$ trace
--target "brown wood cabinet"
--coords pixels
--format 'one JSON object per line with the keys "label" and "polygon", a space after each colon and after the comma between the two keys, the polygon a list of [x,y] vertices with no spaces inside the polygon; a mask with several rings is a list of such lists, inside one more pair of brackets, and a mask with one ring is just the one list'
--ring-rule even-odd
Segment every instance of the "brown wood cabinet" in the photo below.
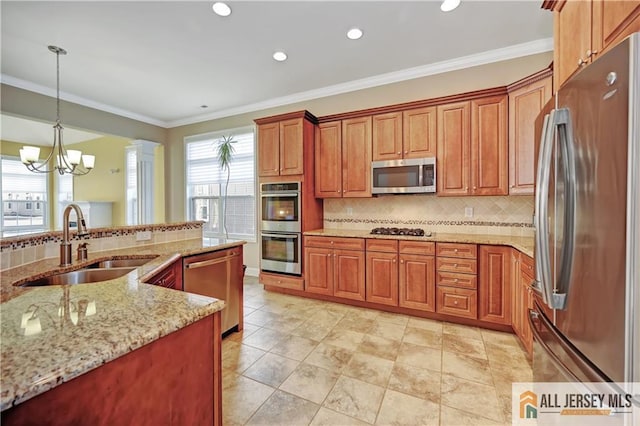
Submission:
{"label": "brown wood cabinet", "polygon": [[508,151],[507,128],[507,96],[501,95],[471,101],[471,173],[471,195],[508,195]]}
{"label": "brown wood cabinet", "polygon": [[[288,176],[304,175],[305,169],[305,164],[310,162],[305,160],[305,155],[311,156],[313,152],[314,123],[316,119],[306,111],[302,111],[281,116],[263,118],[256,120],[258,132],[258,176],[263,177]],[[305,153],[305,148],[308,144],[310,152]]]}
{"label": "brown wood cabinet", "polygon": [[561,0],[559,1],[545,1],[542,7],[553,10],[554,14],[554,87],[555,91],[572,75],[581,67],[591,62],[604,52],[632,33],[640,30],[640,1],[636,0],[621,1],[611,0],[593,0],[571,1]]}
{"label": "brown wood cabinet", "polygon": [[506,95],[497,95],[484,98],[437,106],[437,188],[439,196],[482,195],[506,195],[508,191],[508,156],[507,133],[507,114]]}
{"label": "brown wood cabinet", "polygon": [[178,259],[170,265],[150,278],[146,283],[183,291],[183,276],[182,259]]}
{"label": "brown wood cabinet", "polygon": [[317,198],[371,197],[371,117],[365,117],[340,121],[321,123],[316,130],[315,161],[315,194]]}
{"label": "brown wood cabinet", "polygon": [[374,161],[420,158],[436,155],[436,107],[424,107],[404,111],[373,115],[373,124],[372,157]]}
{"label": "brown wood cabinet", "polygon": [[534,191],[535,169],[534,170],[535,156],[535,121],[543,107],[550,99],[552,94],[552,71],[548,69],[524,79],[509,86],[508,104],[509,124],[509,195],[532,195]]}
{"label": "brown wood cabinet", "polygon": [[429,312],[435,312],[436,307],[435,292],[435,244],[430,242],[400,241],[399,246],[399,255],[400,259],[399,274],[399,306]]}
{"label": "brown wood cabinet", "polygon": [[519,338],[529,357],[532,357],[533,345],[533,337],[528,319],[529,309],[533,309],[534,298],[532,293],[531,284],[534,280],[533,259],[517,250],[513,249],[511,259],[512,283],[513,288],[512,299],[512,327],[514,331]]}
{"label": "brown wood cabinet", "polygon": [[470,153],[470,101],[464,101],[437,107],[437,195],[467,195],[469,191]]}
{"label": "brown wood cabinet", "polygon": [[437,294],[436,307],[436,312],[456,316],[473,319],[477,319],[478,315],[476,263],[477,245],[473,244],[449,243],[436,243],[436,290]]}
{"label": "brown wood cabinet", "polygon": [[512,249],[505,246],[480,245],[479,250],[480,273],[479,274],[479,319],[485,321],[507,325],[511,325],[511,307],[512,303],[511,290],[511,257]]}
{"label": "brown wood cabinet", "polygon": [[356,300],[365,300],[365,244],[363,239],[354,238],[306,237],[304,252],[306,268],[305,277],[305,291]]}
{"label": "brown wood cabinet", "polygon": [[398,306],[398,240],[376,239],[366,239],[366,300],[370,302],[379,303],[394,306]]}
{"label": "brown wood cabinet", "polygon": [[403,158],[403,150],[402,113],[398,112],[375,115],[372,118],[372,161],[393,160]]}

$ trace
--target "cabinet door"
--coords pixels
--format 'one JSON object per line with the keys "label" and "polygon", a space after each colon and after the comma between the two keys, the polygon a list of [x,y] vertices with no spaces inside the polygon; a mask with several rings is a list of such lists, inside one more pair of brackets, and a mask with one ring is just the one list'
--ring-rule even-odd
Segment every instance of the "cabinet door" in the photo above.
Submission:
{"label": "cabinet door", "polygon": [[365,301],[365,253],[362,251],[348,250],[334,250],[334,266],[335,270],[334,275],[334,296],[357,300]]}
{"label": "cabinet door", "polygon": [[301,175],[304,173],[303,162],[303,151],[304,147],[303,140],[303,118],[297,118],[280,122],[280,175]]}
{"label": "cabinet door", "polygon": [[437,137],[436,130],[436,107],[428,107],[404,111],[403,114],[403,154],[404,158],[420,158],[432,156],[436,156]]}
{"label": "cabinet door", "polygon": [[372,120],[370,116],[368,117],[356,118],[342,121],[342,181],[343,197],[371,197],[371,156],[372,143],[371,132]]}
{"label": "cabinet door", "polygon": [[183,260],[179,259],[148,280],[148,283],[151,284],[173,289],[179,290],[183,290],[183,278],[182,261]]}
{"label": "cabinet door", "polygon": [[591,50],[592,16],[592,1],[565,1],[559,11],[554,12],[554,64],[555,90],[561,86],[578,68],[588,61],[587,52]]}
{"label": "cabinet door", "polygon": [[305,291],[328,295],[333,295],[333,263],[334,261],[332,249],[314,248],[305,248]]}
{"label": "cabinet door", "polygon": [[508,195],[508,157],[506,96],[502,95],[471,101],[471,195]]}
{"label": "cabinet door", "polygon": [[437,107],[437,191],[440,196],[453,195],[467,195],[469,191],[469,176],[470,112],[470,103],[466,101]]}
{"label": "cabinet door", "polygon": [[280,130],[279,123],[271,123],[258,125],[258,172],[259,176],[279,176],[279,158]]}
{"label": "cabinet door", "polygon": [[509,194],[533,194],[535,174],[534,166],[535,148],[535,121],[542,108],[551,97],[552,85],[551,76],[533,83],[509,93],[509,104],[508,108],[509,122]]}
{"label": "cabinet door", "polygon": [[342,196],[342,128],[341,121],[336,122],[321,123],[316,129],[315,148],[315,196],[318,198],[338,198]]}
{"label": "cabinet door", "polygon": [[402,121],[402,113],[394,113],[382,114],[373,116],[372,127],[373,125],[372,133],[373,135],[372,150],[373,161],[403,159]]}
{"label": "cabinet door", "polygon": [[593,3],[593,26],[592,49],[599,53],[615,44],[633,32],[640,31],[640,1],[636,0],[616,1],[597,1]]}
{"label": "cabinet door", "polygon": [[511,248],[504,246],[496,246],[480,245],[480,251],[479,298],[479,319],[485,321],[507,325],[511,325],[511,261]]}
{"label": "cabinet door", "polygon": [[520,283],[520,252],[512,248],[511,263],[511,276],[512,278],[511,282],[512,294],[512,313],[511,317],[512,327],[515,333],[519,337],[521,337],[522,331],[522,322],[521,320],[523,316],[522,311],[523,309],[521,305],[521,291],[522,287]]}
{"label": "cabinet door", "polygon": [[434,312],[436,307],[435,294],[435,257],[433,256],[400,254],[400,259],[399,282],[399,306],[409,308],[430,312]]}
{"label": "cabinet door", "polygon": [[394,306],[398,306],[398,270],[397,253],[375,252],[366,252],[366,301]]}

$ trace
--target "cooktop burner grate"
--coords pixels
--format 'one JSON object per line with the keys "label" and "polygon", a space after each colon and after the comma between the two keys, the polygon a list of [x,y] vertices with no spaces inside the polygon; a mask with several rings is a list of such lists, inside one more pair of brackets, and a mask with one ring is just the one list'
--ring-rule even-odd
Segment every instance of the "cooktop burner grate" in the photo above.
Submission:
{"label": "cooktop burner grate", "polygon": [[390,235],[413,236],[424,236],[428,237],[433,235],[431,232],[426,232],[422,229],[418,228],[408,228],[386,227],[378,227],[371,230],[370,234],[379,235]]}

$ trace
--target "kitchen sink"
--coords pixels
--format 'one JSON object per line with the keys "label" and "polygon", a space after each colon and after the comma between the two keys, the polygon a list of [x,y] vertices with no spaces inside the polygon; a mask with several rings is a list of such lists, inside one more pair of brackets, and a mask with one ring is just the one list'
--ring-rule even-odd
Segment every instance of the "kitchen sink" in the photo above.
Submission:
{"label": "kitchen sink", "polygon": [[128,259],[115,259],[99,261],[89,265],[85,267],[85,269],[106,268],[111,269],[109,268],[132,267],[137,267],[142,265],[152,260],[155,256],[153,257],[142,258]]}
{"label": "kitchen sink", "polygon": [[84,269],[53,275],[30,281],[20,284],[20,286],[27,287],[34,286],[65,285],[101,282],[121,277],[134,270],[136,267],[113,267],[111,268],[106,268]]}

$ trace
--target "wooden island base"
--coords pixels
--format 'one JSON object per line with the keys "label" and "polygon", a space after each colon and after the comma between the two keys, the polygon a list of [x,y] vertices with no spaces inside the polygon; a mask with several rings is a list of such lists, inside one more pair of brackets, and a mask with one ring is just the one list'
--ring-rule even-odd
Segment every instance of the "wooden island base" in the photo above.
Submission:
{"label": "wooden island base", "polygon": [[1,413],[1,424],[6,425],[132,424],[144,425],[222,425],[222,384],[220,311],[194,323],[144,346],[74,379],[26,401]]}

